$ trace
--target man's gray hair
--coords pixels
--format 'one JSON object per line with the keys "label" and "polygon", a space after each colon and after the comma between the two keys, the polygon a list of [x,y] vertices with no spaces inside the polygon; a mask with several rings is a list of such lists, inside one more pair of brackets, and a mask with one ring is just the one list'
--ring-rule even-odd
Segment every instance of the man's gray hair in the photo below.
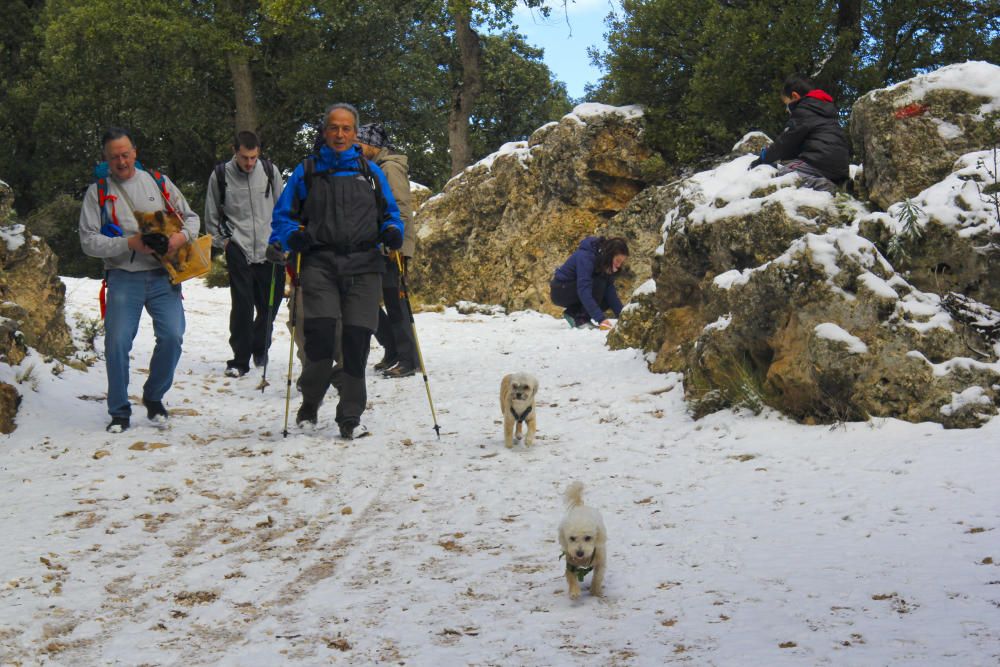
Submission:
{"label": "man's gray hair", "polygon": [[337,109],[343,109],[348,111],[353,115],[355,123],[353,128],[357,130],[360,124],[358,110],[353,105],[346,103],[334,103],[327,108],[324,114],[322,124],[322,129],[325,130],[328,124],[330,114]]}

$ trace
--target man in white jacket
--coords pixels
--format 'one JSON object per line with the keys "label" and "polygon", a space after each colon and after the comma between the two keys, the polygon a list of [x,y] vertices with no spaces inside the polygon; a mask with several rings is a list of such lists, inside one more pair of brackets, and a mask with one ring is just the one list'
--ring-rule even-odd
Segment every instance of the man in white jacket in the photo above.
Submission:
{"label": "man in white jacket", "polygon": [[257,134],[242,130],[235,136],[233,159],[218,165],[209,178],[205,210],[206,229],[213,237],[213,245],[224,249],[231,293],[230,332],[229,342],[234,356],[227,363],[225,375],[238,378],[248,373],[251,358],[256,366],[263,366],[267,358],[273,320],[283,296],[285,276],[284,267],[269,263],[265,258],[274,204],[282,192],[283,184],[278,167],[260,157],[261,148]]}
{"label": "man in white jacket", "polygon": [[115,434],[130,428],[131,407],[128,394],[129,374],[129,356],[143,309],[147,310],[152,318],[156,342],[149,364],[149,374],[143,388],[142,400],[150,420],[162,423],[169,416],[161,400],[172,385],[174,373],[181,354],[185,320],[180,285],[171,285],[167,272],[142,238],[134,212],[172,211],[182,220],[182,229],[168,237],[167,253],[176,250],[197,237],[201,222],[179,190],[170,180],[156,172],[146,172],[137,160],[136,148],[129,132],[120,128],[110,128],[102,138],[103,154],[107,163],[99,166],[99,180],[87,190],[81,210],[79,232],[82,249],[87,255],[104,259],[106,281],[105,356],[108,379],[107,405],[112,420],[105,429]]}

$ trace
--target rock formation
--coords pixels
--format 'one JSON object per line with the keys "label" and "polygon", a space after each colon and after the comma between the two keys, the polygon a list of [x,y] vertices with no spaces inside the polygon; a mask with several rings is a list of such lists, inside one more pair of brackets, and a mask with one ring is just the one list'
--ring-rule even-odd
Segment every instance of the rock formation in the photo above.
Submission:
{"label": "rock formation", "polygon": [[[641,142],[642,114],[634,107],[618,108],[589,104],[577,106],[574,112],[535,131],[527,142],[510,143],[449,181],[442,192],[426,202],[418,211],[418,251],[410,284],[422,300],[450,303],[462,300],[501,305],[509,311],[528,308],[557,312],[548,299],[548,282],[555,268],[573,251],[584,236],[600,232],[646,186],[642,167],[652,154]],[[620,283],[619,291],[626,295],[635,281],[627,276]],[[631,265],[644,266],[648,263],[633,253]]]}
{"label": "rock formation", "polygon": [[[26,232],[23,225],[10,223],[13,195],[8,185],[0,181],[0,213],[8,216],[0,219],[0,363],[13,367],[21,363],[30,347],[48,356],[63,357],[72,351],[72,342],[64,312],[64,286],[58,277],[56,257],[43,240]],[[9,433],[14,429],[14,417],[20,398],[15,387],[0,382],[0,432]]]}
{"label": "rock formation", "polygon": [[860,98],[852,108],[850,130],[855,160],[864,164],[863,180],[872,202],[884,210],[895,203],[914,196],[951,173],[955,162],[961,155],[1000,144],[1000,67],[983,61],[944,67],[885,89],[875,90]]}
{"label": "rock formation", "polygon": [[[1000,95],[971,97],[959,90],[982,75],[983,63],[943,69],[932,85],[918,80],[867,95],[856,107],[851,126],[874,164],[864,164],[864,179],[877,208],[888,208],[888,213],[870,212],[867,204],[842,193],[835,196],[798,187],[796,175],[777,176],[768,166],[747,171],[752,156],[727,156],[711,168],[645,193],[666,208],[661,246],[654,255],[651,279],[637,288],[609,342],[613,347],[638,347],[648,351],[652,370],[683,372],[686,395],[696,416],[726,407],[773,408],[804,422],[830,422],[879,416],[941,423],[948,427],[974,427],[996,414],[1000,403],[1000,357],[997,271],[1000,230],[992,109],[1000,109]],[[897,120],[919,118],[936,132],[950,122],[963,131],[941,131],[918,149],[925,166],[900,154],[907,138],[873,122],[913,98],[954,110],[943,120],[930,107]],[[749,136],[733,152],[757,152]],[[887,104],[880,116],[871,110],[874,102]],[[966,308],[965,318],[955,311],[955,302]],[[942,154],[928,155],[927,145]]]}

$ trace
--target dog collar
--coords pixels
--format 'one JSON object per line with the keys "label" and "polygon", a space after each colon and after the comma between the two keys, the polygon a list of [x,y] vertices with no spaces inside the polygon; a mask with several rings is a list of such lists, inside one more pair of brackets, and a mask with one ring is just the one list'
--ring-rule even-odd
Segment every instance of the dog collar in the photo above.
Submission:
{"label": "dog collar", "polygon": [[596,554],[596,550],[590,560],[590,564],[587,566],[578,566],[571,564],[565,552],[561,552],[560,559],[567,557],[566,570],[576,576],[579,582],[583,582],[586,575],[590,573],[593,569],[593,561]]}
{"label": "dog collar", "polygon": [[512,405],[509,410],[518,423],[523,423],[526,419],[529,414],[532,410],[532,406],[530,404],[520,416],[514,409]]}

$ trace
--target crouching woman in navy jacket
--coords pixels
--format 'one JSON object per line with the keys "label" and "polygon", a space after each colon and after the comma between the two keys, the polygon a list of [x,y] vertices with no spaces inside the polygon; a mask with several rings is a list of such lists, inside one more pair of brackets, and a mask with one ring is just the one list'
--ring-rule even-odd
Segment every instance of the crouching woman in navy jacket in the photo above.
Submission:
{"label": "crouching woman in navy jacket", "polygon": [[550,297],[554,304],[566,308],[563,315],[573,328],[583,326],[590,323],[603,329],[611,328],[612,324],[604,315],[609,308],[618,318],[623,307],[616,290],[614,281],[630,254],[625,239],[618,237],[605,238],[590,235],[581,241],[577,250],[556,271],[550,283]]}

